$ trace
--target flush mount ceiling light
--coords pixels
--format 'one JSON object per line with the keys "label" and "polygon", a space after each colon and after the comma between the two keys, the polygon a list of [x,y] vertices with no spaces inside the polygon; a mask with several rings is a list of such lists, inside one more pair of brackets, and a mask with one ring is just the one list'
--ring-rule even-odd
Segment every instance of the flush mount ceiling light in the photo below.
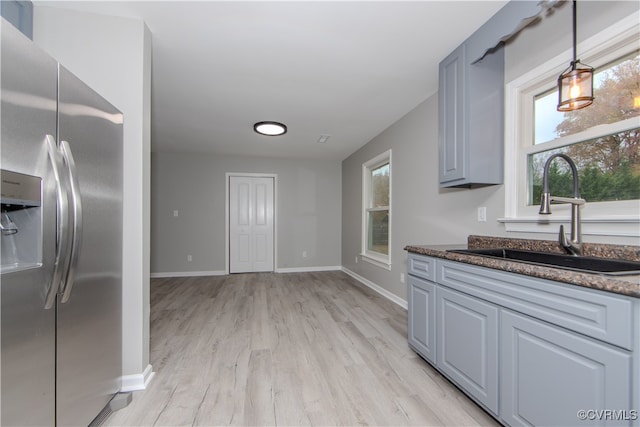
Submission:
{"label": "flush mount ceiling light", "polygon": [[263,121],[254,124],[254,131],[260,134],[270,136],[276,136],[285,134],[287,131],[287,127],[283,124],[278,122],[270,121]]}
{"label": "flush mount ceiling light", "polygon": [[593,94],[593,75],[594,69],[586,64],[581,64],[576,57],[577,32],[576,25],[576,0],[573,0],[573,60],[568,68],[559,76],[558,81],[559,100],[558,102],[557,111],[564,112],[577,110],[588,106],[592,104],[594,99]]}

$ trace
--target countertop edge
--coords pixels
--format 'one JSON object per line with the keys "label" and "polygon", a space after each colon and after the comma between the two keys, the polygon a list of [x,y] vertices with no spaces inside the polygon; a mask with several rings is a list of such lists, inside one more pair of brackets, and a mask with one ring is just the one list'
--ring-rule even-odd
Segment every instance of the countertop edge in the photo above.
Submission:
{"label": "countertop edge", "polygon": [[466,249],[468,245],[459,244],[455,245],[408,245],[403,248],[409,252],[484,267],[563,283],[632,297],[640,299],[640,275],[624,276],[610,276],[573,271],[559,268],[540,266],[513,261],[456,253],[446,251],[454,249]]}

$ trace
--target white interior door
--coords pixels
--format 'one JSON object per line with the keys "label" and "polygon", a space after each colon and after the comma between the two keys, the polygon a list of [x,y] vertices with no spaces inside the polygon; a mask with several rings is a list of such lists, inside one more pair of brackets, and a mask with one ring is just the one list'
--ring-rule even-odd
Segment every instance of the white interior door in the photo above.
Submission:
{"label": "white interior door", "polygon": [[229,231],[230,273],[257,272],[265,272],[274,271],[274,179],[270,177],[230,176],[229,218],[230,224]]}

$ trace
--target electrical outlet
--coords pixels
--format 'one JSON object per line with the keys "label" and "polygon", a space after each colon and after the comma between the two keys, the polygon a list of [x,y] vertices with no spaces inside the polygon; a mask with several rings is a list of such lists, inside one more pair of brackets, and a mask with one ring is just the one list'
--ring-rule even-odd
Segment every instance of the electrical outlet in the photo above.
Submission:
{"label": "electrical outlet", "polygon": [[405,283],[405,277],[404,273],[400,273],[400,281],[401,283]]}
{"label": "electrical outlet", "polygon": [[178,210],[174,210],[173,212],[173,216],[176,217],[180,216],[179,215],[179,211]]}
{"label": "electrical outlet", "polygon": [[307,258],[307,251],[302,251],[302,256],[303,258]]}
{"label": "electrical outlet", "polygon": [[193,255],[189,254],[187,256],[187,262],[192,262],[192,256]]}
{"label": "electrical outlet", "polygon": [[477,212],[477,221],[480,222],[486,222],[486,207],[478,207]]}
{"label": "electrical outlet", "polygon": [[355,262],[357,265],[358,261],[358,256],[356,256],[355,258]]}

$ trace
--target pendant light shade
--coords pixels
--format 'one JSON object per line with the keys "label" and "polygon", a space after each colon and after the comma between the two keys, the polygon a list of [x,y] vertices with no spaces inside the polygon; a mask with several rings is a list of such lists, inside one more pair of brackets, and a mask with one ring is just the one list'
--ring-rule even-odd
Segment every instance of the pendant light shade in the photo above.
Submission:
{"label": "pendant light shade", "polygon": [[592,104],[594,99],[593,94],[593,75],[594,69],[586,64],[581,64],[580,60],[576,59],[577,30],[576,25],[576,0],[573,0],[573,60],[570,65],[558,78],[558,88],[559,98],[557,110],[561,112],[574,111],[588,106]]}
{"label": "pendant light shade", "polygon": [[559,76],[558,80],[559,100],[557,110],[563,112],[577,110],[588,106],[593,103],[593,68],[582,64],[578,61],[574,61],[571,65],[564,73]]}

